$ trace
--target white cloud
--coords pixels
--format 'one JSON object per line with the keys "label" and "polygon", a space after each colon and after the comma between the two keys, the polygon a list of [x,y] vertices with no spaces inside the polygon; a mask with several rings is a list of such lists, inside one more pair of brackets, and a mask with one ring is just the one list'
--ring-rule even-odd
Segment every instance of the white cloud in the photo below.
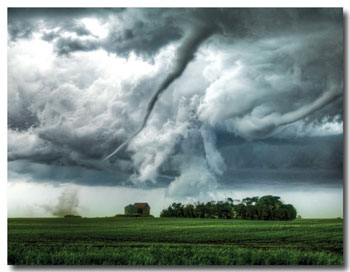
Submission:
{"label": "white cloud", "polygon": [[209,128],[205,126],[201,126],[201,134],[203,139],[204,147],[206,155],[206,159],[211,170],[212,171],[218,175],[222,175],[226,169],[226,166],[223,158],[221,154],[218,150],[216,146],[216,137],[213,131]]}
{"label": "white cloud", "polygon": [[278,132],[275,136],[280,138],[289,137],[319,137],[326,136],[339,135],[343,134],[343,122],[340,116],[338,115],[331,119],[324,117],[321,121],[317,122],[309,122],[309,123],[304,120],[300,120],[291,124],[281,127]]}
{"label": "white cloud", "polygon": [[215,176],[209,170],[207,166],[207,162],[202,158],[198,158],[194,157],[189,161],[182,165],[181,175],[171,182],[167,191],[167,195],[174,198],[193,198],[197,199],[207,196],[209,192],[214,191],[218,185]]}
{"label": "white cloud", "polygon": [[[217,60],[204,69],[204,73],[213,72],[213,76],[209,75],[211,83],[205,91],[205,95],[199,109],[200,120],[206,121],[213,126],[225,126],[230,131],[238,135],[249,138],[269,136],[276,128],[299,120],[320,109],[342,95],[343,88],[338,65],[341,50],[336,43],[332,44],[324,41],[324,37],[333,36],[334,29],[330,28],[312,35],[302,34],[276,38],[264,38],[253,43],[243,40],[235,43],[228,48],[223,44],[217,54]],[[329,50],[323,61],[315,62],[323,50]],[[310,47],[314,48],[317,44],[321,44],[317,50],[311,51]],[[219,66],[221,69],[219,77],[216,72]],[[214,49],[209,48],[207,55]],[[221,59],[226,59],[223,64]],[[329,48],[334,49],[330,53]],[[333,65],[333,69],[328,66]]]}
{"label": "white cloud", "polygon": [[108,30],[107,26],[103,24],[96,18],[85,18],[81,19],[81,21],[92,34],[99,37],[100,38],[106,38],[108,34]]}

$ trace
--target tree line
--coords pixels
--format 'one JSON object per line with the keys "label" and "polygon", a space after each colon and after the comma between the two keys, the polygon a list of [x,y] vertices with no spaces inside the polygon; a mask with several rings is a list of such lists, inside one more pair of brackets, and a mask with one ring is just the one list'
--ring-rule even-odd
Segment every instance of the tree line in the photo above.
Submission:
{"label": "tree line", "polygon": [[211,201],[206,203],[198,202],[194,204],[189,204],[173,203],[168,208],[161,211],[160,217],[174,217],[197,218],[209,218],[232,219],[268,220],[292,220],[296,218],[297,212],[293,205],[283,203],[278,196],[267,195],[262,197],[249,197],[242,200],[233,200],[232,198],[228,198],[224,201]]}

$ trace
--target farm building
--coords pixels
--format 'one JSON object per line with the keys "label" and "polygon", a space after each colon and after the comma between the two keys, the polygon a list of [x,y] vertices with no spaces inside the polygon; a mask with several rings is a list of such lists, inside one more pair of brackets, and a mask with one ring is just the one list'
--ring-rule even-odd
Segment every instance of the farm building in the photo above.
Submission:
{"label": "farm building", "polygon": [[125,215],[142,215],[146,216],[150,215],[150,205],[149,207],[148,203],[135,203],[133,204],[129,204],[129,205],[125,207]]}

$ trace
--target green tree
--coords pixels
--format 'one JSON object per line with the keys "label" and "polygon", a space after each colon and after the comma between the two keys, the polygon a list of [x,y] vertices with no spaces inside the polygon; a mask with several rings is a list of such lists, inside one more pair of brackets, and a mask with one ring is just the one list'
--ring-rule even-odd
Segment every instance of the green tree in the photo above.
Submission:
{"label": "green tree", "polygon": [[283,204],[283,203],[278,196],[267,195],[260,198],[258,197],[249,197],[245,198],[238,204],[234,204],[238,200],[233,200],[232,198],[228,198],[224,201],[210,201],[206,203],[198,202],[194,204],[188,204],[184,205],[180,203],[173,203],[166,209],[162,210],[160,216],[165,217],[209,218],[232,219],[232,218],[239,219],[248,219],[252,220],[256,219],[261,220],[292,220],[296,218],[297,212],[293,205],[289,204]]}
{"label": "green tree", "polygon": [[186,204],[188,205],[185,205],[183,209],[184,213],[184,217],[190,218],[194,218],[195,216],[194,205],[190,204]]}
{"label": "green tree", "polygon": [[246,206],[242,203],[239,204],[234,206],[234,210],[236,214],[236,218],[239,219],[246,219]]}
{"label": "green tree", "polygon": [[280,201],[280,197],[276,196],[268,195],[262,197],[258,200],[256,204],[257,208],[257,215],[258,219],[265,220],[274,220],[276,217],[276,211],[280,205],[284,204]]}

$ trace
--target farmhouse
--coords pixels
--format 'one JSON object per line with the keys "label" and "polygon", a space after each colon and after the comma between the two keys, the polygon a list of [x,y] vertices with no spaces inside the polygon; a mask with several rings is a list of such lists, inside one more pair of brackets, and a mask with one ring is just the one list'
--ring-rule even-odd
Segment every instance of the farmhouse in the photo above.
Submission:
{"label": "farmhouse", "polygon": [[129,205],[125,207],[125,215],[141,215],[146,216],[150,215],[150,205],[149,207],[148,203],[135,203],[133,204],[129,204]]}

